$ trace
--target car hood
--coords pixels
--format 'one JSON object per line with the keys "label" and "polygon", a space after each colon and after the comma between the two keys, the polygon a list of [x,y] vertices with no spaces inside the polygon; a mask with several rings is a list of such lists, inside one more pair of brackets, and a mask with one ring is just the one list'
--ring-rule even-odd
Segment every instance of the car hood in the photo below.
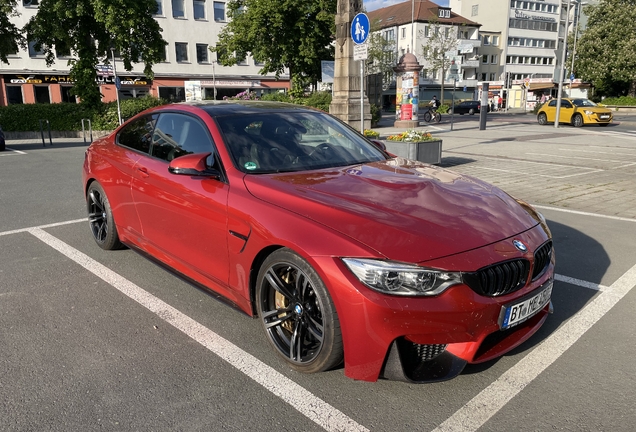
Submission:
{"label": "car hood", "polygon": [[243,179],[248,190],[256,197],[327,226],[364,244],[390,259],[408,262],[421,262],[470,250],[516,235],[537,225],[536,215],[531,214],[515,200],[499,189],[482,181],[433,166],[398,158],[356,166],[302,172],[261,175],[246,175]]}

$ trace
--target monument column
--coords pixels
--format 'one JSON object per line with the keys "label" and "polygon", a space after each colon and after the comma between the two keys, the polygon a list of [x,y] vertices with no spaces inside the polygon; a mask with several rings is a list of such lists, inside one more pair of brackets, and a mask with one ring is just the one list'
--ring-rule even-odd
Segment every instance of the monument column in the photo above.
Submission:
{"label": "monument column", "polygon": [[[336,19],[336,37],[334,71],[333,98],[329,110],[331,114],[345,122],[357,130],[360,128],[361,120],[360,114],[361,108],[361,96],[360,79],[360,68],[359,61],[353,60],[353,42],[350,36],[351,23],[356,14],[362,11],[362,0],[338,0]],[[371,126],[371,115],[368,97],[364,96],[364,128],[368,130]]]}

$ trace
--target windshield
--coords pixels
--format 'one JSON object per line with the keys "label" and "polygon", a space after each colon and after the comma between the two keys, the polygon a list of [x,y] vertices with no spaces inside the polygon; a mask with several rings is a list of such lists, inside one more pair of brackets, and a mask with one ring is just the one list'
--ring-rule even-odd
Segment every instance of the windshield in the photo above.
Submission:
{"label": "windshield", "polygon": [[575,106],[580,107],[588,107],[597,106],[597,104],[593,102],[588,99],[573,99],[572,102]]}
{"label": "windshield", "polygon": [[246,173],[259,173],[289,172],[354,165],[383,160],[387,159],[387,155],[356,133],[327,114],[300,112],[269,112],[232,116],[222,116],[215,118],[223,134],[226,145],[236,167]]}

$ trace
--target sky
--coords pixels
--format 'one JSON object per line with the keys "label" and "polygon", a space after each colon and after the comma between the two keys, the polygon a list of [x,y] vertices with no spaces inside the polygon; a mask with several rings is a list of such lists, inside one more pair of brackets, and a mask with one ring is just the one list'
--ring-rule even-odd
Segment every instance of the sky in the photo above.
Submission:
{"label": "sky", "polygon": [[[409,0],[364,0],[364,6],[368,12],[381,8],[393,5],[399,3]],[[432,0],[442,6],[448,6],[448,0]]]}

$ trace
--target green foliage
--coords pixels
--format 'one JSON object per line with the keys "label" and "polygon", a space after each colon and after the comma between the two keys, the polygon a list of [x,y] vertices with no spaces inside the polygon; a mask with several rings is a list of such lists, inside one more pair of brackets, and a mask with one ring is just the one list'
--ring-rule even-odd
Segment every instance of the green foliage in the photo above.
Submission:
{"label": "green foliage", "polygon": [[393,67],[396,66],[397,60],[395,56],[396,49],[395,40],[387,40],[383,35],[380,28],[380,24],[379,20],[375,20],[371,25],[370,33],[368,39],[368,56],[366,62],[368,75],[381,73],[384,79],[390,81],[394,74]]}
{"label": "green foliage", "polygon": [[629,96],[636,96],[636,8],[633,0],[602,0],[596,5],[589,5],[584,7],[584,11],[588,16],[587,29],[581,33],[577,42],[574,69],[583,80],[591,82],[599,95],[612,95],[629,92]]}
{"label": "green foliage", "polygon": [[218,62],[226,66],[234,65],[250,53],[255,60],[264,63],[260,74],[275,73],[278,77],[288,69],[292,83],[296,78],[307,77],[312,82],[317,81],[321,75],[321,60],[333,59],[333,36],[335,32],[334,17],[336,13],[337,0],[232,0],[227,3],[229,23],[224,27],[219,35],[217,47],[211,49],[217,53]]}
{"label": "green foliage", "polygon": [[20,15],[16,10],[17,0],[0,0],[0,62],[8,64],[7,55],[17,52],[19,46],[25,47],[25,40],[20,29],[19,29],[10,21],[10,17],[15,17]]}
{"label": "green foliage", "polygon": [[435,21],[431,21],[430,26],[430,33],[429,37],[425,38],[426,44],[422,45],[422,49],[423,57],[429,65],[428,70],[433,71],[437,71],[441,70],[442,74],[441,87],[441,102],[444,103],[444,77],[451,66],[453,59],[446,57],[447,51],[457,51],[457,32],[455,28],[447,34],[445,30],[446,27]]}
{"label": "green foliage", "polygon": [[153,77],[152,66],[162,60],[165,54],[166,41],[161,37],[161,28],[153,16],[157,9],[156,0],[137,0],[133,2],[124,0],[78,0],[72,3],[65,0],[47,0],[40,2],[37,14],[25,26],[29,39],[37,41],[36,48],[41,48],[45,54],[47,66],[51,66],[56,60],[55,51],[69,51],[74,58],[70,63],[70,78],[75,82],[73,90],[81,99],[84,104],[95,107],[99,106],[101,98],[97,81],[96,65],[100,63],[108,63],[111,56],[111,46],[118,52],[124,64],[124,70],[131,71],[134,63],[143,62],[145,75],[149,78]]}
{"label": "green foliage", "polygon": [[[91,119],[92,130],[113,130],[118,126],[117,106],[116,102],[112,102],[91,108],[86,105],[70,103],[48,104],[23,104],[0,107],[0,124],[5,131],[40,131],[40,119],[49,120],[51,130],[60,131],[78,131],[82,129],[81,124],[81,119]],[[122,118],[127,119],[148,108],[164,104],[165,101],[151,97],[135,99],[129,99],[121,101]]]}
{"label": "green foliage", "polygon": [[370,107],[371,115],[372,117],[371,122],[372,126],[379,124],[382,115],[380,106],[375,104],[371,104]]}
{"label": "green foliage", "polygon": [[380,136],[379,132],[373,130],[365,129],[364,132],[364,136],[368,138],[376,139]]}
{"label": "green foliage", "polygon": [[266,101],[287,102],[287,103],[291,102],[290,96],[286,93],[280,92],[275,92],[277,93],[273,93],[267,94],[261,97],[261,100]]}
{"label": "green foliage", "polygon": [[532,112],[536,115],[540,109],[544,104],[539,102],[540,103],[536,103],[534,107]]}
{"label": "green foliage", "polygon": [[305,97],[294,99],[294,102],[299,101],[297,103],[308,106],[320,109],[325,112],[329,112],[329,106],[332,100],[332,96],[330,92],[315,92]]}
{"label": "green foliage", "polygon": [[627,106],[636,106],[636,97],[623,96],[619,97],[608,97],[602,100],[602,104],[606,105]]}
{"label": "green foliage", "polygon": [[449,112],[450,106],[451,105],[443,104],[436,110],[441,114],[445,114]]}

